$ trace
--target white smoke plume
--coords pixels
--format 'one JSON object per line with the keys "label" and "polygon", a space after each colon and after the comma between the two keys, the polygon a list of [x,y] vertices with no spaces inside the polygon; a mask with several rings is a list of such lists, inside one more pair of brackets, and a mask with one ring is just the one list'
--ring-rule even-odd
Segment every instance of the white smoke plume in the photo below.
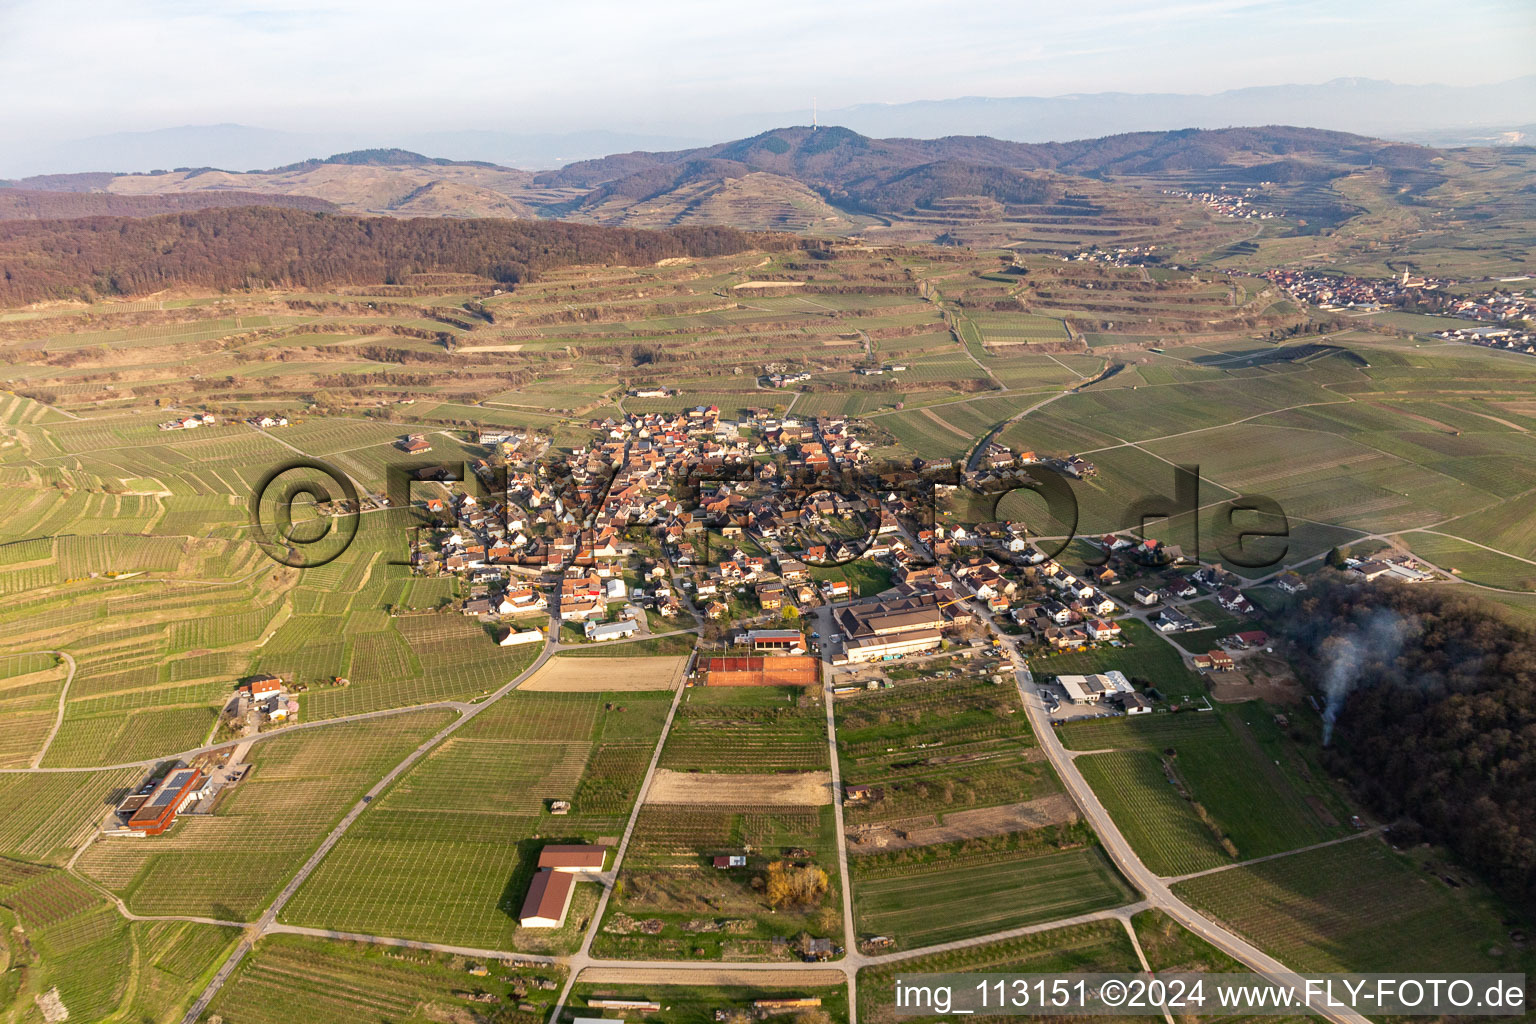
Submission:
{"label": "white smoke plume", "polygon": [[1380,609],[1358,630],[1325,638],[1320,648],[1324,665],[1322,686],[1325,703],[1323,718],[1323,745],[1329,745],[1337,718],[1347,697],[1369,673],[1389,669],[1400,653],[1405,640],[1418,629],[1418,623],[1386,609]]}

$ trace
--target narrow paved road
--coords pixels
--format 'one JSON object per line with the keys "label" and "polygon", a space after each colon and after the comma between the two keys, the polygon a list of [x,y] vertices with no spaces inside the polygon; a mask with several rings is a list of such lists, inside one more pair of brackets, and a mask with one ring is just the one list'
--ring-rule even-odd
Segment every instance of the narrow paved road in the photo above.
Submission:
{"label": "narrow paved road", "polygon": [[[823,696],[826,718],[832,804],[834,811],[837,859],[840,873],[844,937],[845,946],[850,967],[847,971],[849,1014],[849,1024],[857,1024],[857,963],[862,958],[857,952],[857,935],[854,924],[851,875],[849,867],[842,795],[843,791],[836,737],[834,700],[832,678],[824,671]],[[831,637],[833,622],[829,613],[816,619],[822,623],[821,631],[824,637]]]}

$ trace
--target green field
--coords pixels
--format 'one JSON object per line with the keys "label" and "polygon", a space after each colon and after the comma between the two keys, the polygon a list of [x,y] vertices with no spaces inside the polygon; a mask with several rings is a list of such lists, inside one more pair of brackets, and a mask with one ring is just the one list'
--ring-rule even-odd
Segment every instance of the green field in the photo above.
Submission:
{"label": "green field", "polygon": [[887,691],[839,700],[835,706],[840,764],[844,782],[872,786],[872,798],[846,810],[850,825],[899,820],[930,821],[947,811],[1009,804],[1059,792],[1060,784],[1048,767],[1033,753],[1034,742],[1011,680],[995,683],[961,667],[954,678],[933,677],[907,682]]}
{"label": "green field", "polygon": [[0,946],[11,971],[0,997],[33,1012],[33,998],[54,988],[73,1019],[101,1020],[127,1009],[136,1020],[159,1021],[180,1015],[238,938],[238,929],[188,922],[128,922],[96,892],[65,872],[0,861],[0,922],[9,926]]}
{"label": "green field", "polygon": [[1060,738],[1071,748],[1106,752],[1077,758],[1076,763],[1147,866],[1161,875],[1181,875],[1287,850],[1346,835],[1347,812],[1337,796],[1316,782],[1316,770],[1297,745],[1284,735],[1262,704],[1250,703],[1214,711],[1095,720],[1059,727]]}
{"label": "green field", "polygon": [[1130,902],[1134,895],[1096,845],[1063,851],[1009,857],[956,855],[904,870],[892,865],[871,878],[869,869],[854,868],[856,923],[861,933],[892,936],[901,948],[916,948],[1073,916]]}
{"label": "green field", "polygon": [[[595,893],[578,894],[565,930],[524,930],[515,921],[541,848],[547,842],[589,842],[620,835],[671,700],[671,693],[579,694],[521,693],[512,691],[419,762],[371,805],[283,911],[285,922],[347,931],[453,942],[462,945],[541,952],[566,950],[578,936],[577,927],[595,903]],[[569,816],[551,816],[547,803],[558,798],[573,803]],[[413,869],[425,855],[438,867],[429,873]]]}
{"label": "green field", "polygon": [[[865,951],[876,933],[905,951],[1122,907],[1136,897],[1075,813],[1041,751],[1007,667],[986,647],[871,666],[892,686],[838,696],[833,708],[841,783],[871,788],[843,806],[851,877],[839,874],[837,815],[829,805],[777,805],[758,791],[830,768],[825,705],[796,688],[685,688],[663,745],[672,691],[491,694],[522,676],[543,648],[497,645],[509,623],[460,613],[486,580],[411,572],[412,510],[369,508],[340,557],[308,570],[278,566],[252,538],[251,490],[271,467],[304,454],[330,461],[371,496],[408,459],[398,442],[421,433],[445,468],[504,453],[477,440],[480,426],[528,432],[517,470],[568,455],[598,478],[626,445],[661,457],[617,484],[682,502],[666,475],[682,463],[664,424],[610,447],[612,419],[719,406],[710,459],[744,436],[741,459],[785,472],[812,450],[808,439],[773,442],[774,420],[848,432],[897,487],[918,455],[960,457],[1001,424],[998,443],[1046,457],[1081,453],[1098,472],[1073,482],[1080,536],[1129,527],[1138,499],[1172,492],[1173,464],[1200,466],[1199,513],[1147,526],[1159,538],[1244,574],[1218,546],[1219,502],[1241,494],[1272,497],[1289,516],[1292,564],[1353,542],[1358,553],[1404,547],[1530,622],[1536,607],[1536,359],[1421,337],[1454,321],[1398,311],[1344,320],[1298,306],[1263,278],[1171,269],[1213,262],[1252,270],[1316,263],[1397,274],[1398,247],[1476,275],[1516,265],[1512,214],[1483,194],[1455,197],[1466,223],[1435,223],[1379,185],[1372,167],[1326,183],[1272,184],[1274,199],[1363,209],[1404,241],[1370,248],[1353,227],[1288,237],[1290,225],[1236,223],[1162,191],[1199,176],[1175,171],[1141,183],[1081,178],[1070,201],[1002,204],[963,199],[831,224],[802,209],[778,226],[861,231],[859,245],[831,242],[647,265],[556,267],[513,285],[400,271],[396,283],[37,306],[0,315],[0,678],[0,1017],[38,1021],[33,995],[57,983],[72,1019],[173,1024],[231,947],[236,930],[211,923],[128,920],[105,894],[136,914],[254,922],[365,792],[463,712],[479,711],[371,801],[282,909],[283,924],[505,951],[569,955],[590,932],[597,958],[794,963],[811,937]],[[1417,846],[1405,857],[1348,825],[1356,809],[1305,705],[1215,704],[1174,643],[1127,616],[1122,641],[1068,653],[1025,652],[1038,677],[1119,670],[1193,710],[1061,724],[1058,735],[1138,856],[1184,897],[1298,969],[1527,969],[1521,922],[1439,854]],[[543,1024],[563,975],[408,950],[269,934],[208,1008],[229,1023],[374,1019],[422,1024]],[[263,724],[249,750],[250,776],[164,835],[135,840],[100,835],[108,811],[167,759],[240,736],[220,715],[239,681],[259,672],[284,675],[298,701],[300,726]],[[1137,965],[1123,922],[1110,920],[863,968],[860,1015],[872,1024],[895,1020],[885,1000],[898,972],[933,969],[1073,970]],[[635,827],[601,921],[598,884],[582,883],[563,929],[521,930],[515,919],[543,844],[617,841]],[[554,630],[598,674],[610,659],[722,649],[735,622],[668,621],[648,612],[653,637],[602,645]],[[663,577],[709,574],[671,548],[701,525],[665,503],[654,519],[611,520],[635,552],[613,568],[633,585],[655,559]],[[778,525],[745,486],[702,525],[716,556],[730,519],[750,554],[799,556],[813,527]],[[1154,968],[1226,966],[1210,948],[1151,911],[1133,925]],[[1194,653],[1239,628],[1279,629],[1288,605],[1264,586],[1252,620],[1223,613],[1205,594],[1190,609],[1208,628],[1171,639]],[[756,989],[668,986],[656,1024],[706,1022]],[[810,572],[867,597],[893,587],[898,559],[863,558]],[[650,761],[732,801],[636,804]],[[525,527],[541,543],[585,528],[569,506],[542,502]],[[1529,174],[1527,157],[1502,150],[1443,161],[1490,160],[1480,178]],[[1115,247],[1149,245],[1158,267],[1111,266]],[[786,864],[812,895],[769,898]],[[165,420],[205,410],[218,425],[162,430]],[[1025,502],[986,513],[1044,529]],[[577,980],[568,1019],[602,986]],[[844,1020],[847,995],[832,985],[823,1010]],[[247,416],[282,412],[291,425],[257,430]],[[1117,597],[1157,574],[1126,567]],[[720,853],[745,853],[746,867],[715,870]],[[810,376],[783,389],[766,386],[772,372]],[[856,935],[844,934],[843,893],[851,891]],[[660,383],[677,393],[643,400],[629,392]],[[417,498],[457,489],[421,481]]]}
{"label": "green field", "polygon": [[[252,747],[250,773],[210,815],[182,815],[170,833],[151,843],[129,840],[102,840],[91,846],[79,862],[81,872],[121,896],[130,908],[143,914],[184,914],[243,921],[256,918],[336,822],[387,771],[415,747],[453,720],[452,712],[429,711],[282,735]],[[249,871],[249,857],[258,853],[265,870]]]}
{"label": "green field", "polygon": [[1198,677],[1185,663],[1179,652],[1152,629],[1140,621],[1126,619],[1121,621],[1123,647],[1099,645],[1080,652],[1060,652],[1044,651],[1028,659],[1030,668],[1037,675],[1059,675],[1092,674],[1118,670],[1133,679],[1146,679],[1168,698],[1199,695],[1203,692]]}
{"label": "green field", "polygon": [[859,1019],[874,1024],[888,1024],[896,1020],[939,1021],[943,1017],[897,1016],[894,1011],[894,983],[897,978],[926,973],[1015,973],[1128,972],[1140,969],[1135,952],[1122,923],[1114,919],[1037,932],[1026,936],[861,968],[858,975]]}
{"label": "green field", "polygon": [[1528,970],[1529,953],[1511,943],[1499,915],[1471,885],[1454,889],[1377,840],[1369,838],[1214,874],[1177,885],[1174,892],[1246,936],[1296,970],[1307,971],[1473,971]]}

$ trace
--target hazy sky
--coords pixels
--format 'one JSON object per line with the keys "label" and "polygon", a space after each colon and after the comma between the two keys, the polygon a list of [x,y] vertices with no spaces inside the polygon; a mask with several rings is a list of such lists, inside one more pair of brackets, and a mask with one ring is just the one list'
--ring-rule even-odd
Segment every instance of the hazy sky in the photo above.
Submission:
{"label": "hazy sky", "polygon": [[734,113],[804,110],[816,95],[822,108],[972,95],[1009,96],[1111,91],[1214,92],[1232,88],[1363,76],[1412,83],[1476,84],[1500,81],[1535,71],[1536,5],[1529,0],[1366,0],[1255,2],[1235,0],[1048,2],[941,3],[931,0],[776,0],[758,5],[715,0],[540,2],[488,0],[0,0],[0,130],[11,144],[177,125],[231,122],[297,130],[352,128],[552,130],[603,128],[707,135],[709,123]]}

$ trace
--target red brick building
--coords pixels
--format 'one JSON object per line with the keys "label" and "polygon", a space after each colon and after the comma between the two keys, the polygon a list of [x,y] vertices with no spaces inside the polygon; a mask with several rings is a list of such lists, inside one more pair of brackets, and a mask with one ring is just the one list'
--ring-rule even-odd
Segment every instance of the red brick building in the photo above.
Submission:
{"label": "red brick building", "polygon": [[203,781],[203,774],[195,768],[179,768],[170,772],[149,797],[133,814],[127,822],[127,828],[150,835],[159,835],[166,831],[174,822],[178,813],[186,806]]}

